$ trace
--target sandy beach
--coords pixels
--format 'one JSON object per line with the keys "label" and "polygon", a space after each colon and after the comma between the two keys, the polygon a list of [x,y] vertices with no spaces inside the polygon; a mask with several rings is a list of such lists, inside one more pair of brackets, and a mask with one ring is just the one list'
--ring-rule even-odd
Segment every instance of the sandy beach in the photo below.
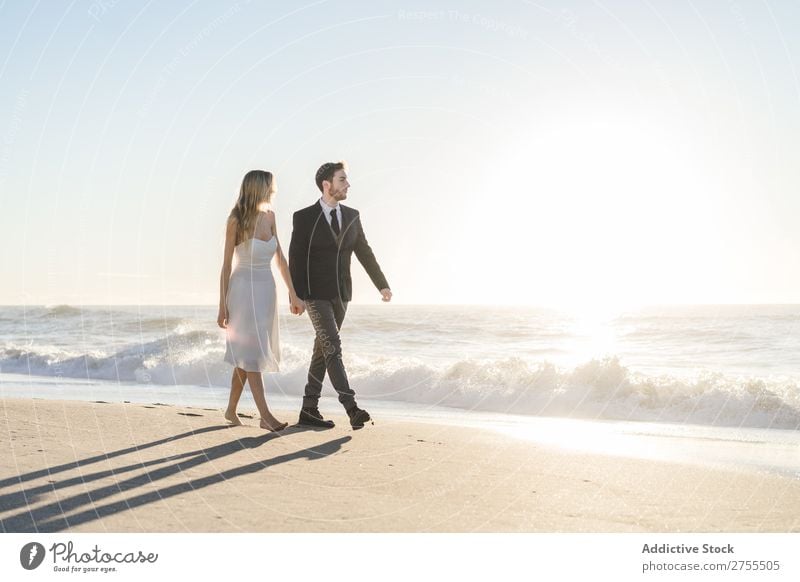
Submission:
{"label": "sandy beach", "polygon": [[[0,521],[4,532],[658,532],[800,532],[800,480],[764,473],[731,471],[665,462],[566,452],[484,430],[380,418],[361,431],[352,431],[343,415],[328,415],[338,423],[335,429],[322,431],[292,426],[280,434],[265,433],[253,418],[243,418],[244,427],[227,427],[220,410],[156,404],[60,401],[37,399],[3,399],[0,430],[6,445],[0,472]],[[296,411],[277,410],[277,417],[294,422]]]}

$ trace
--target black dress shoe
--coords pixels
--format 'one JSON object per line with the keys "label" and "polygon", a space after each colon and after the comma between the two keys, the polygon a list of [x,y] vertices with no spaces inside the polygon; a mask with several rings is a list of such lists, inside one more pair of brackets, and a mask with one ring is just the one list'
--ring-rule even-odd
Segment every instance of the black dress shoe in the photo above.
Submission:
{"label": "black dress shoe", "polygon": [[298,424],[307,425],[325,428],[333,428],[335,425],[333,421],[324,419],[319,411],[317,407],[311,408],[307,408],[305,407],[301,409]]}
{"label": "black dress shoe", "polygon": [[371,421],[371,417],[366,411],[361,409],[357,407],[357,406],[347,411],[348,415],[350,419],[351,427],[355,430],[363,428],[366,422]]}

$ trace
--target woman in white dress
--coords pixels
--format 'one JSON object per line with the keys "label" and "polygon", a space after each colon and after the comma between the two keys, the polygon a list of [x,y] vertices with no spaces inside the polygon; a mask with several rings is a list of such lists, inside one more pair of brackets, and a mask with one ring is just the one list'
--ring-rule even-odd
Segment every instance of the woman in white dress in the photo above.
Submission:
{"label": "woman in white dress", "polygon": [[[274,212],[261,208],[270,202],[276,190],[274,178],[270,172],[254,169],[244,176],[237,201],[228,218],[220,287],[218,325],[226,330],[226,351],[224,360],[234,366],[228,407],[224,416],[232,424],[241,425],[236,410],[245,382],[249,384],[260,415],[260,426],[271,431],[281,430],[288,425],[272,415],[266,402],[262,372],[278,372],[280,359],[279,332],[275,281],[271,269],[271,263],[274,258],[289,292],[290,311],[300,316],[306,308],[295,292],[286,259],[279,244]],[[237,260],[233,266],[234,255]]]}

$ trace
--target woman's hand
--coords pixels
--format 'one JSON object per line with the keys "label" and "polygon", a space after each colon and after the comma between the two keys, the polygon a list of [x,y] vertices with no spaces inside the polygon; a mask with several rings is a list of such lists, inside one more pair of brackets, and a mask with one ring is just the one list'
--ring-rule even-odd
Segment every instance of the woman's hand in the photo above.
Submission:
{"label": "woman's hand", "polygon": [[297,315],[301,315],[305,310],[305,305],[304,301],[300,299],[296,296],[290,296],[290,309],[291,313]]}
{"label": "woman's hand", "polygon": [[222,306],[220,306],[218,314],[217,323],[219,327],[223,329],[227,327],[228,320],[228,316],[226,308]]}

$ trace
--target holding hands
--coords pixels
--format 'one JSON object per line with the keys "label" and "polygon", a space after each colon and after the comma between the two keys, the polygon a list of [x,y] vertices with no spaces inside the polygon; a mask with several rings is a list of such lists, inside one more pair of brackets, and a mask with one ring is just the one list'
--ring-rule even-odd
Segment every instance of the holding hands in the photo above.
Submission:
{"label": "holding hands", "polygon": [[[297,315],[302,315],[305,311],[305,305],[304,301],[295,296],[290,298],[290,313]],[[218,311],[217,324],[219,327],[224,329],[227,328],[228,320],[228,316],[227,309],[221,306]]]}
{"label": "holding hands", "polygon": [[290,295],[290,313],[297,315],[302,315],[305,310],[305,305],[304,301],[300,299],[295,295]]}

